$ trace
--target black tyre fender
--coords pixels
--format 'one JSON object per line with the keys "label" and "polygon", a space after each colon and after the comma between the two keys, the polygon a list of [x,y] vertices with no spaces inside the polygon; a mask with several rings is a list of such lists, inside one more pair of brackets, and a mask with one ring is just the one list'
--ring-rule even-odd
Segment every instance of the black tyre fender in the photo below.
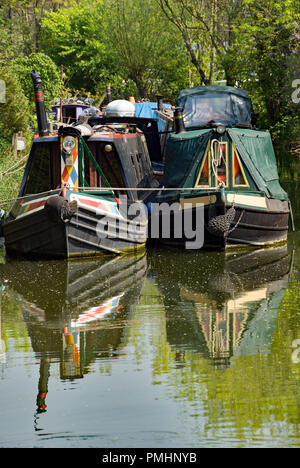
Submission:
{"label": "black tyre fender", "polygon": [[64,198],[60,196],[51,196],[47,201],[44,208],[47,215],[51,218],[55,219],[59,219],[62,221],[66,221],[70,219],[77,211],[77,202],[75,201],[69,202]]}

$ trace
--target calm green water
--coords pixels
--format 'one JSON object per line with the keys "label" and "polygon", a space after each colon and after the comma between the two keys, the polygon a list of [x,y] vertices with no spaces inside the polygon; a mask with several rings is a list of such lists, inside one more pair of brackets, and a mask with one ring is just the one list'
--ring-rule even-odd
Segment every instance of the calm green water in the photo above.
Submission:
{"label": "calm green water", "polygon": [[147,448],[202,447],[300,447],[300,274],[299,269],[300,247],[298,190],[296,186],[294,209],[298,233],[290,238],[287,248],[225,256],[221,254],[168,251],[150,251],[143,257],[124,260],[90,261],[78,263],[13,261],[1,256],[0,361],[0,447],[143,447]]}

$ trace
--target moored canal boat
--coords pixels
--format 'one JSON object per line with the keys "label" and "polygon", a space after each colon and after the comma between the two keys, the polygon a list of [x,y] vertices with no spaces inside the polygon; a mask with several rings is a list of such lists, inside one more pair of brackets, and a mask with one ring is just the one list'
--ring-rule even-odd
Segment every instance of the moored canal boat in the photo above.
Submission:
{"label": "moored canal boat", "polygon": [[54,122],[59,122],[68,124],[72,124],[77,122],[82,114],[87,115],[93,111],[93,113],[99,113],[100,115],[100,110],[92,105],[93,103],[91,99],[87,102],[74,98],[70,98],[62,100],[57,99],[52,103],[51,108],[51,112]]}
{"label": "moored canal boat", "polygon": [[[273,145],[268,131],[260,130],[255,127],[257,116],[253,112],[251,100],[244,90],[226,86],[207,86],[183,90],[176,101],[175,132],[168,137],[165,158],[165,169],[162,183],[164,190],[156,197],[155,203],[178,204],[178,211],[192,211],[193,227],[195,223],[195,212],[198,206],[204,207],[204,218],[201,225],[196,229],[203,229],[203,247],[223,250],[231,246],[265,246],[277,243],[286,242],[291,209],[288,195],[280,185]],[[182,237],[179,239],[171,222],[170,237],[159,237],[159,242],[184,246],[187,240],[182,229]],[[159,224],[153,217],[151,222]],[[159,212],[155,217],[162,216]]]}
{"label": "moored canal boat", "polygon": [[40,76],[33,70],[32,75],[35,91],[39,134],[35,135],[19,192],[18,198],[4,220],[3,231],[7,253],[53,258],[67,258],[78,255],[89,256],[105,252],[117,254],[127,253],[146,246],[148,220],[145,205],[151,193],[151,189],[158,184],[154,177],[144,134],[132,124],[117,125],[97,122],[83,122],[70,126],[62,125],[56,133],[49,133]]}

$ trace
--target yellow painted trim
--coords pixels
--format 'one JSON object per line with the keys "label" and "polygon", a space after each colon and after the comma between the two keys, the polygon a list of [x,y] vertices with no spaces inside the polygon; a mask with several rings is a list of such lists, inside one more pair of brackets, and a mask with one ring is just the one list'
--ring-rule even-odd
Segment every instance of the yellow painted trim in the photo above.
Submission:
{"label": "yellow painted trim", "polygon": [[[232,143],[232,186],[235,187],[250,187],[240,158],[237,150],[233,142]],[[236,155],[242,172],[244,179],[246,182],[246,184],[235,184],[234,167],[235,164],[234,163],[235,158],[233,157]]]}
{"label": "yellow painted trim", "polygon": [[190,206],[188,206],[185,209],[185,205],[190,205],[192,204],[192,208],[197,206],[197,204],[208,205],[216,203],[217,199],[216,195],[211,195],[213,196],[203,196],[191,198],[184,199],[180,199],[180,209],[182,210],[191,208]]}
{"label": "yellow painted trim", "polygon": [[[211,187],[211,167],[210,148],[210,141],[209,141],[207,146],[203,160],[200,168],[196,182],[194,187],[205,188]],[[203,168],[205,163],[206,158],[208,158],[208,185],[199,185],[199,181],[201,177]]]}

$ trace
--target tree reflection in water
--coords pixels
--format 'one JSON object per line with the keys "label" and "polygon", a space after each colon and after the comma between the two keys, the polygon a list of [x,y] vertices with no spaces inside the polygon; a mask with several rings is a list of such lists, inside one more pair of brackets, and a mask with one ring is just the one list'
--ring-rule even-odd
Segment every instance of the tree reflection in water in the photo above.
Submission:
{"label": "tree reflection in water", "polygon": [[[40,374],[37,386],[35,429],[39,432],[38,422],[39,414],[47,412],[47,393],[51,365],[59,361],[59,379],[69,381],[89,378],[88,374],[95,371],[94,363],[99,361],[106,375],[110,375],[110,367],[115,360],[122,360],[126,369],[135,360],[136,371],[146,375],[151,365],[152,389],[147,388],[154,396],[160,386],[167,392],[166,398],[176,402],[183,410],[185,428],[192,427],[193,439],[212,440],[231,437],[245,441],[249,434],[256,435],[266,424],[270,432],[281,434],[280,423],[291,424],[290,436],[295,438],[299,427],[300,404],[299,385],[294,384],[300,379],[299,369],[292,360],[293,343],[299,336],[299,276],[286,246],[275,249],[248,251],[240,254],[204,253],[152,250],[144,257],[121,259],[108,259],[104,261],[54,262],[7,261],[1,271],[5,280],[4,298],[6,319],[16,313],[16,305],[22,312],[24,329],[13,330],[26,341],[28,337],[40,366]],[[4,329],[2,338],[7,346]],[[135,390],[140,395],[145,389]]]}

